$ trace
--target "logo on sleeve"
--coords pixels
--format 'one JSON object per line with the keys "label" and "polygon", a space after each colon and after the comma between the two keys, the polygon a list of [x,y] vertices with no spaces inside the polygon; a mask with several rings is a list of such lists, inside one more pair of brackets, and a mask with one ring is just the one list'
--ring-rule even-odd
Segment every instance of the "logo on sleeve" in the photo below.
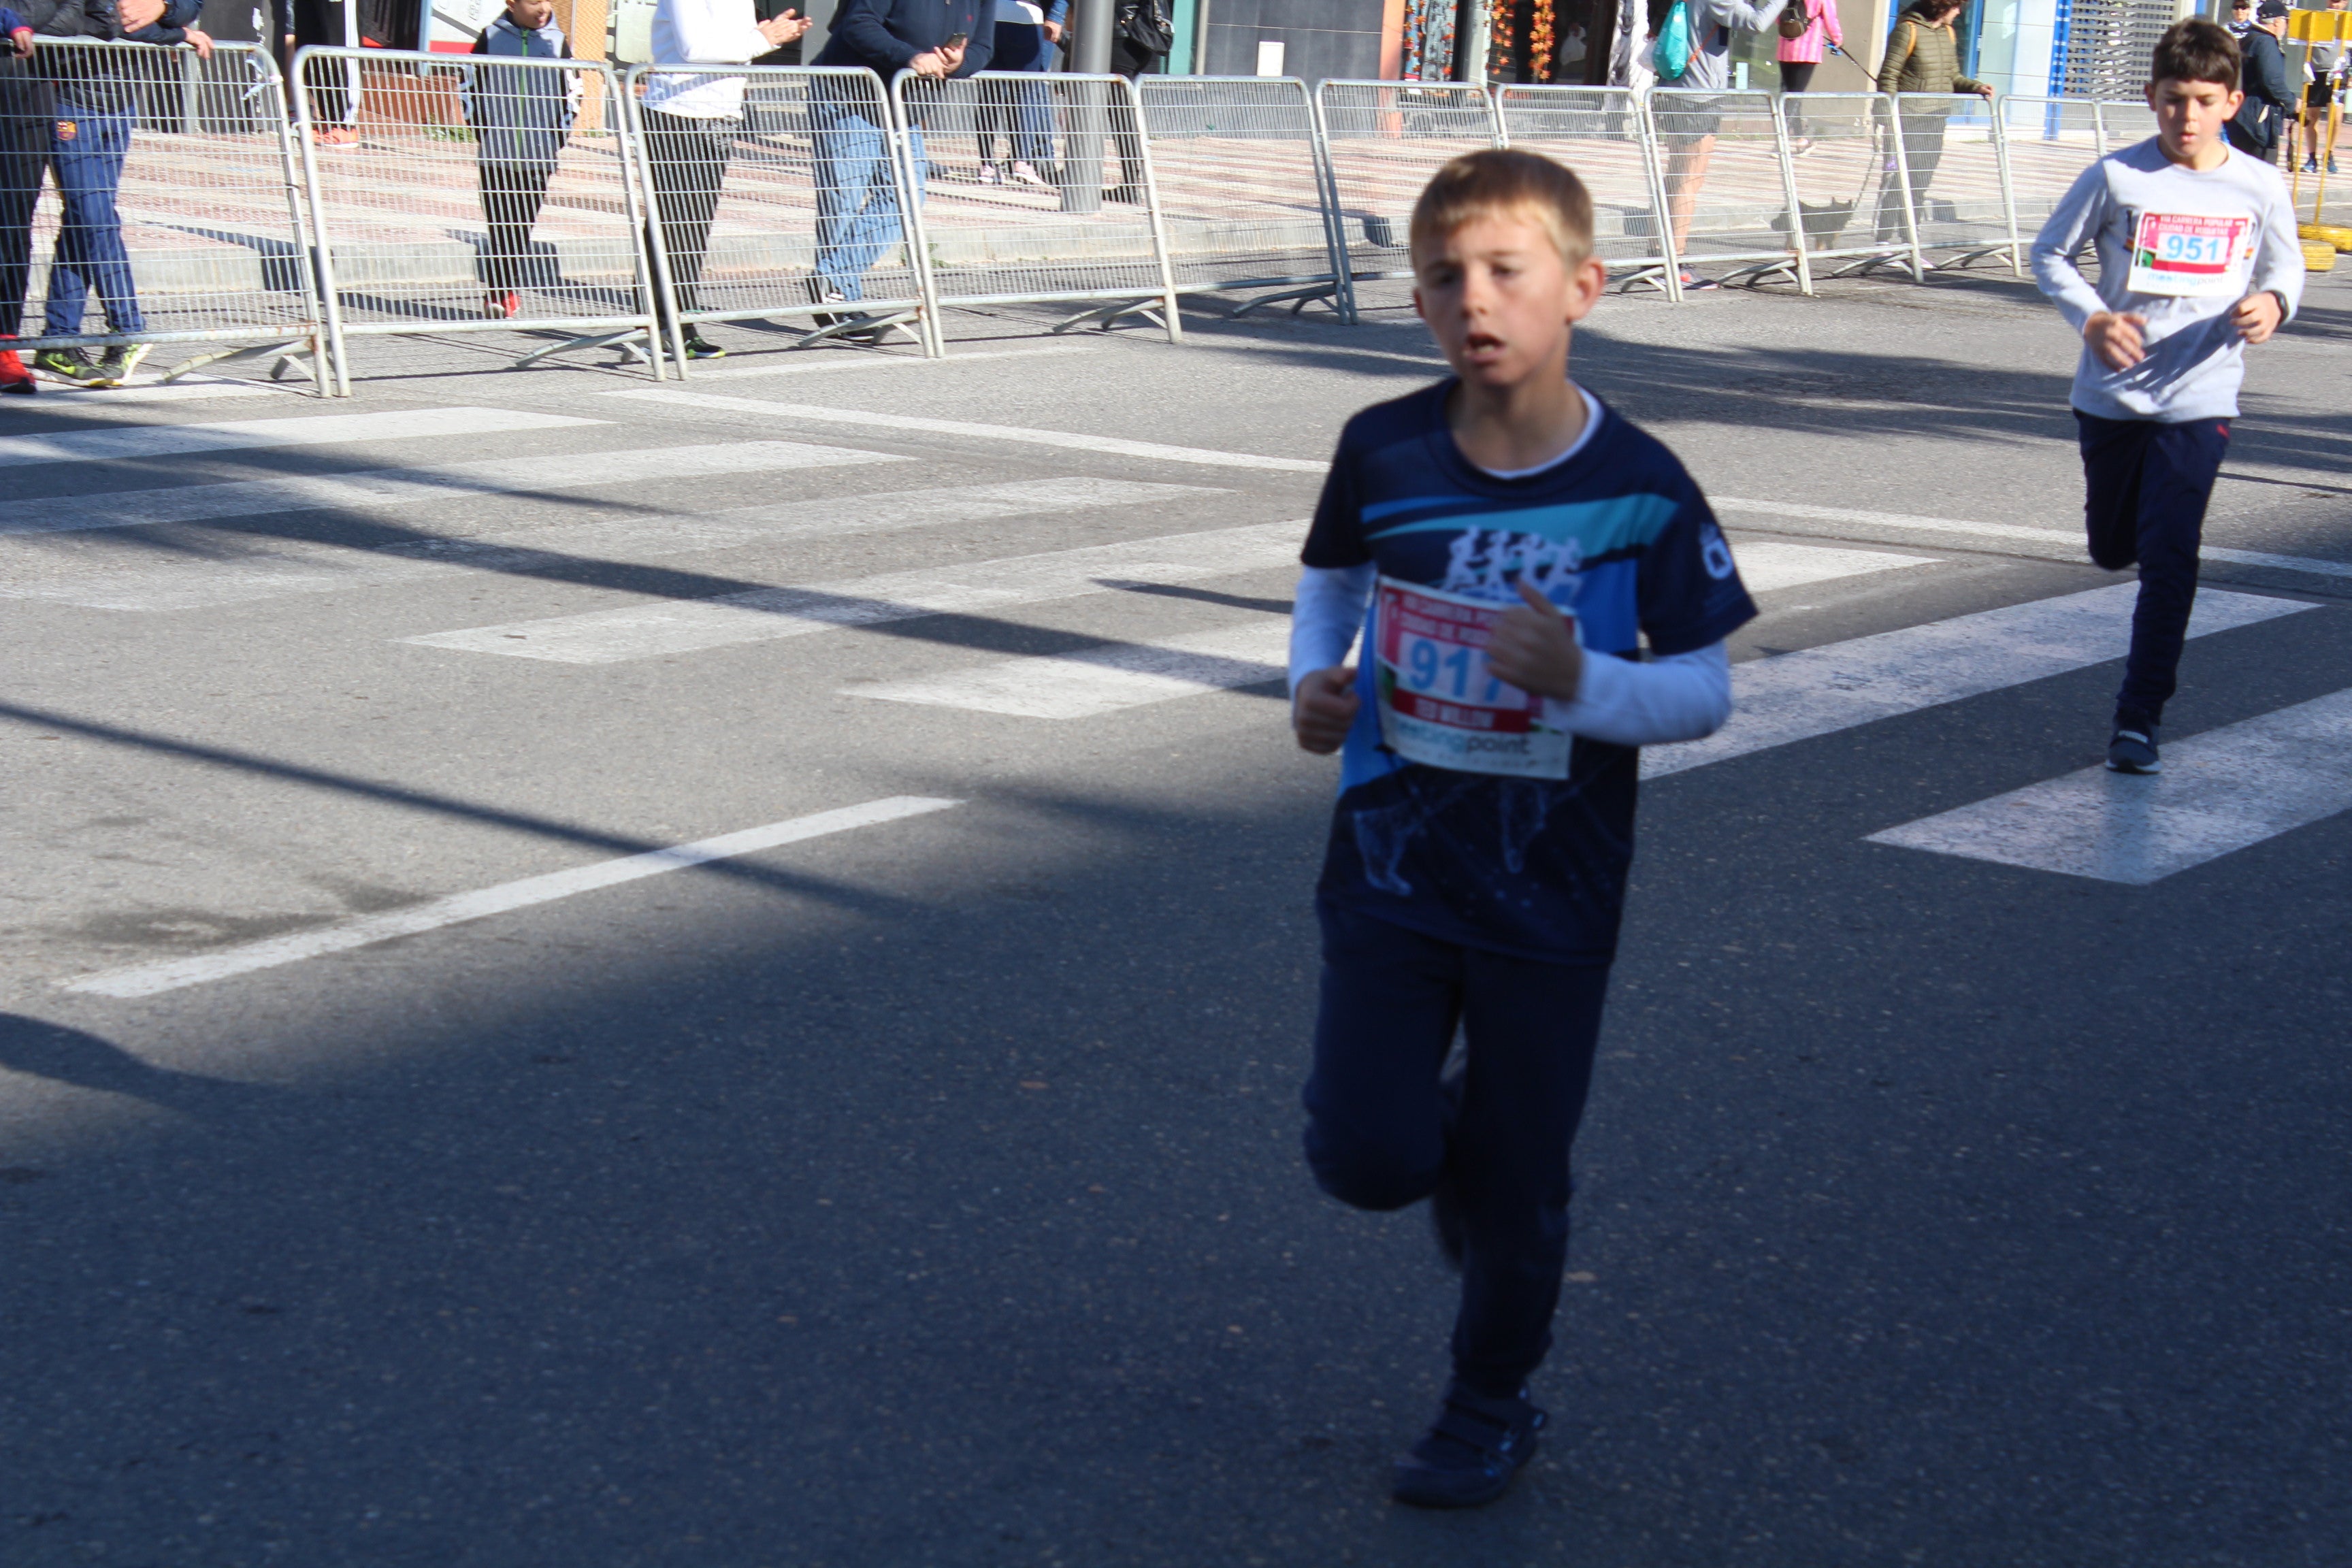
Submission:
{"label": "logo on sleeve", "polygon": [[1734,571],[1734,563],[1730,550],[1718,527],[1710,522],[1703,530],[1701,542],[1702,562],[1710,577],[1719,581],[1730,578]]}

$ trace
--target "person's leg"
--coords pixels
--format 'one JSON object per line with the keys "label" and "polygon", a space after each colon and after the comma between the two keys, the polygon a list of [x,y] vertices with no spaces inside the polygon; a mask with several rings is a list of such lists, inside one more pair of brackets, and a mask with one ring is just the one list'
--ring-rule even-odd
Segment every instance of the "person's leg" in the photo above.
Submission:
{"label": "person's leg", "polygon": [[[292,0],[293,26],[296,47],[344,47],[343,0]],[[310,101],[314,125],[320,131],[338,131],[351,121],[350,95],[346,89],[347,68],[341,64],[313,68]]]}
{"label": "person's leg", "polygon": [[[845,110],[829,115],[814,137],[817,206],[815,269],[825,288],[849,300],[862,298],[862,276],[880,253],[872,237],[885,226],[895,235],[898,218],[887,136],[877,125],[855,112]],[[881,199],[888,201],[888,225],[876,222],[869,209]]]}
{"label": "person's leg", "polygon": [[1924,239],[1928,218],[1927,194],[1943,156],[1948,121],[1939,116],[1930,118],[1906,133],[1906,149],[1914,219]]}
{"label": "person's leg", "polygon": [[2117,726],[2160,725],[2165,704],[2176,689],[2178,669],[2197,586],[2202,520],[2229,441],[2228,422],[2205,419],[2148,426],[2138,478],[2136,523],[2140,584],[2125,678],[2117,698]]}
{"label": "person's leg", "polygon": [[1694,218],[1696,203],[1717,140],[1713,133],[1691,137],[1668,137],[1666,163],[1664,176],[1670,226],[1676,253],[1686,268],[1689,261],[1687,240]]}
{"label": "person's leg", "polygon": [[[1024,81],[1015,86],[1015,118],[1013,138],[1013,160],[1028,164],[1044,178],[1051,179],[1053,114],[1050,89],[1042,81]],[[1042,61],[1046,52],[1041,45],[1038,57]],[[1033,68],[1033,74],[1043,72],[1043,64]]]}
{"label": "person's leg", "polygon": [[1303,1140],[1307,1163],[1323,1192],[1353,1207],[1375,1211],[1400,1209],[1429,1195],[1446,1171],[1445,1110],[1438,1079],[1454,1037],[1461,1005],[1464,949],[1355,911],[1327,906],[1318,910],[1323,934],[1322,973],[1312,1068],[1301,1099],[1309,1119]]}
{"label": "person's leg", "polygon": [[478,165],[480,195],[488,230],[487,247],[481,258],[485,286],[496,295],[520,288],[521,259],[529,245],[529,229],[537,203],[527,203],[525,194],[530,171],[527,166],[508,163],[483,162]]}
{"label": "person's leg", "polygon": [[2094,563],[2107,571],[2121,571],[2137,562],[2139,495],[2143,453],[2154,426],[2148,421],[2106,419],[2075,410],[2079,447],[2084,471],[2087,551]]}
{"label": "person's leg", "polygon": [[1463,1299],[1453,1338],[1455,1375],[1462,1384],[1488,1398],[1511,1398],[1547,1355],[1567,1253],[1570,1192],[1570,1151],[1586,1100],[1609,974],[1607,965],[1567,966],[1475,951],[1467,953],[1464,995],[1467,1063],[1460,1116],[1448,1154],[1448,1173],[1462,1215],[1465,1245]]}
{"label": "person's leg", "polygon": [[1790,137],[1794,140],[1805,140],[1804,121],[1797,97],[1807,90],[1817,68],[1817,62],[1781,62],[1780,66],[1783,96],[1783,108]]}
{"label": "person's leg", "polygon": [[673,293],[680,311],[696,310],[710,226],[732,142],[731,133],[713,132],[705,121],[650,110],[643,111],[648,166]]}

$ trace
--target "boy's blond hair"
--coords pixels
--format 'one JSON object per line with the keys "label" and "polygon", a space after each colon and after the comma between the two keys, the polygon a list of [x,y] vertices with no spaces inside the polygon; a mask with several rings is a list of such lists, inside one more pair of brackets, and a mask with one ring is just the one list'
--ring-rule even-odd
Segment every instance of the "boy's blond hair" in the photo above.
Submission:
{"label": "boy's blond hair", "polygon": [[1452,159],[1437,172],[1418,199],[1410,220],[1410,245],[1417,256],[1428,243],[1441,240],[1479,217],[1501,214],[1528,216],[1543,227],[1569,268],[1580,265],[1592,255],[1592,202],[1587,188],[1573,171],[1541,154],[1516,149],[1478,151]]}

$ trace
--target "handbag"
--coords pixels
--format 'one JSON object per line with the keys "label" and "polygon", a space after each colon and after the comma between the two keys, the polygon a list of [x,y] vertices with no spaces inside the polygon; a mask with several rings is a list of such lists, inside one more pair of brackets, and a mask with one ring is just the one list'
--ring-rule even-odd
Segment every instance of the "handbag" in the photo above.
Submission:
{"label": "handbag", "polygon": [[1778,19],[1777,28],[1780,38],[1793,41],[1801,39],[1812,26],[1813,17],[1809,0],[1788,0]]}
{"label": "handbag", "polygon": [[1118,10],[1117,24],[1121,34],[1135,49],[1149,56],[1165,56],[1173,49],[1173,26],[1160,0],[1126,0]]}

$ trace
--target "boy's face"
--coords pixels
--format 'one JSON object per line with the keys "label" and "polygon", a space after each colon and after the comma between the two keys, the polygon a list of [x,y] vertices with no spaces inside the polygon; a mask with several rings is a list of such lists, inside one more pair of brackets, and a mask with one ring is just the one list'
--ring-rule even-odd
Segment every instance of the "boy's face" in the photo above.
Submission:
{"label": "boy's face", "polygon": [[547,25],[553,17],[553,0],[506,0],[507,14],[516,26],[527,31],[535,30]]}
{"label": "boy's face", "polygon": [[2223,124],[2235,115],[2243,99],[2243,93],[2214,82],[2168,78],[2149,83],[2146,98],[2157,116],[2158,139],[2162,152],[2171,162],[2192,163],[2220,138]]}
{"label": "boy's face", "polygon": [[1593,258],[1572,268],[1567,265],[1544,227],[1529,216],[1497,211],[1476,216],[1450,234],[1416,248],[1414,303],[1451,366],[1465,382],[1497,388],[1511,387],[1539,373],[1560,374],[1572,324],[1588,314],[1605,286],[1605,267]]}

